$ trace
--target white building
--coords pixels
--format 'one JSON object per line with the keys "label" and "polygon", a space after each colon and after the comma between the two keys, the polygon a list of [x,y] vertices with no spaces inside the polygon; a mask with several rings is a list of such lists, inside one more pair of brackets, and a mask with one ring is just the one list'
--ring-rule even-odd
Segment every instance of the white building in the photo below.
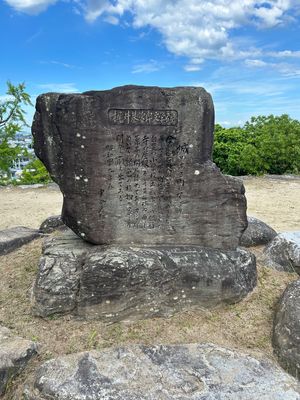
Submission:
{"label": "white building", "polygon": [[34,152],[32,144],[32,135],[27,132],[20,132],[16,134],[14,141],[10,139],[9,144],[13,147],[19,146],[23,151],[20,153],[10,169],[12,175],[12,179],[18,179],[20,176],[24,168],[32,159],[34,155]]}

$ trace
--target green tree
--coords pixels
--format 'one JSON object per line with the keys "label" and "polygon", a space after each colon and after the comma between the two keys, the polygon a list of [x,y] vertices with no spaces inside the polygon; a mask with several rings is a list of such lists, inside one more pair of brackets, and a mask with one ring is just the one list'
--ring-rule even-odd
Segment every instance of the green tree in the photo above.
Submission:
{"label": "green tree", "polygon": [[26,105],[32,105],[29,94],[25,93],[25,84],[22,83],[15,86],[8,80],[7,85],[6,97],[4,101],[0,102],[0,180],[6,177],[10,178],[10,167],[19,154],[25,151],[18,146],[11,145],[11,141],[15,138],[16,133],[21,131],[23,127],[27,125],[25,118],[25,112],[22,107]]}
{"label": "green tree", "polygon": [[18,184],[35,184],[39,183],[42,184],[46,184],[52,181],[50,176],[42,162],[38,159],[34,159],[29,163],[26,166],[23,170],[20,178]]}
{"label": "green tree", "polygon": [[250,174],[257,175],[266,173],[271,174],[300,173],[300,121],[291,119],[288,115],[284,114],[280,116],[273,116],[275,115],[252,117],[243,127],[231,128],[226,129],[219,125],[215,126],[215,138],[213,158],[216,163],[224,173],[235,175],[245,175]]}

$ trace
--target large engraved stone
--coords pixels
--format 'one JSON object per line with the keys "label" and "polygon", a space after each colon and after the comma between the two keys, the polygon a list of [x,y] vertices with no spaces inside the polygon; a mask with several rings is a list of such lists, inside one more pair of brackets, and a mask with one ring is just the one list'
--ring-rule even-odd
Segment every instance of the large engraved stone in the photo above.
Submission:
{"label": "large engraved stone", "polygon": [[247,225],[244,187],[240,180],[222,175],[211,159],[213,139],[214,113],[211,96],[203,88],[183,87],[169,89],[153,87],[125,86],[106,91],[88,92],[81,94],[63,94],[51,93],[38,96],[33,131],[36,153],[46,166],[54,180],[59,184],[64,197],[62,219],[79,237],[96,244],[182,244],[197,245],[221,249],[236,249],[241,235]]}

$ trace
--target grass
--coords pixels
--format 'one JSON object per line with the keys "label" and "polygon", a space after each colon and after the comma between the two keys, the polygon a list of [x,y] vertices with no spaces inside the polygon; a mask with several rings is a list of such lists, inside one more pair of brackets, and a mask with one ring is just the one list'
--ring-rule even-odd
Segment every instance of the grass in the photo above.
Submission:
{"label": "grass", "polygon": [[[164,343],[174,344],[200,342],[210,342],[235,349],[241,350],[259,357],[266,357],[274,359],[272,351],[271,340],[272,323],[275,305],[288,283],[298,278],[298,275],[281,272],[266,268],[258,260],[258,285],[254,292],[241,302],[233,305],[227,305],[208,310],[202,309],[179,313],[168,319],[151,319],[128,323],[119,323],[108,325],[98,321],[83,321],[70,316],[55,317],[45,319],[33,317],[30,310],[30,296],[31,288],[35,278],[41,250],[41,240],[39,239],[10,254],[0,257],[0,324],[9,328],[16,334],[40,343],[40,354],[16,381],[14,387],[10,387],[3,400],[20,399],[21,387],[24,382],[33,378],[34,370],[39,363],[59,355],[95,349],[99,350],[103,348],[133,343],[153,344]],[[253,249],[260,261],[261,249]]]}

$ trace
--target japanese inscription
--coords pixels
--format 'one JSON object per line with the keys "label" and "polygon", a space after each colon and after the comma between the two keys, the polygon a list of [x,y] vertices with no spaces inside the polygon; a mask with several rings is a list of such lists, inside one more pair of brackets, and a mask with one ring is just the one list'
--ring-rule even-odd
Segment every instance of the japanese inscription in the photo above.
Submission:
{"label": "japanese inscription", "polygon": [[112,124],[119,125],[145,125],[176,126],[178,122],[178,114],[176,110],[155,110],[133,109],[110,109],[108,112],[108,116],[109,120]]}
{"label": "japanese inscription", "polygon": [[184,181],[183,177],[185,160],[189,153],[188,143],[181,143],[176,136],[176,129],[173,135],[146,133],[141,132],[125,133],[120,133],[113,137],[112,144],[106,146],[106,152],[105,156],[106,162],[108,188],[116,188],[116,198],[123,211],[124,221],[127,228],[144,229],[157,229],[168,224],[170,213],[171,198],[173,198],[172,204],[176,209],[178,216],[182,212]]}

